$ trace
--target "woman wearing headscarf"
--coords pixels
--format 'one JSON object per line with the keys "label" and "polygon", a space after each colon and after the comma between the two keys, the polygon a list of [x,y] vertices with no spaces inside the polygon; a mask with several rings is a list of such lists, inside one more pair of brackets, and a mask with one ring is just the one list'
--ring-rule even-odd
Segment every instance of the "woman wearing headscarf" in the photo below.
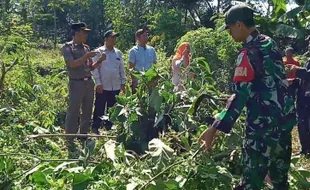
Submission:
{"label": "woman wearing headscarf", "polygon": [[[173,58],[171,67],[173,73],[172,82],[175,86],[175,90],[178,91],[183,91],[185,90],[185,86],[184,85],[186,81],[187,77],[187,75],[191,74],[192,76],[190,77],[194,77],[192,73],[189,73],[189,68],[191,56],[190,53],[190,45],[188,42],[184,42],[178,47],[176,52]],[[183,65],[185,69],[182,69]]]}

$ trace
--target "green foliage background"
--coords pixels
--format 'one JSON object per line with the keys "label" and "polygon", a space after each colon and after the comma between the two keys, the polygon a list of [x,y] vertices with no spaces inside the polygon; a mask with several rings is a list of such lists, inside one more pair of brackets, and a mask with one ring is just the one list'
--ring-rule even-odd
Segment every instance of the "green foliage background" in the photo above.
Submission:
{"label": "green foliage background", "polygon": [[[216,6],[207,1],[194,1],[178,0],[174,1],[140,0],[135,1],[95,0],[86,1],[58,0],[49,1],[37,0],[5,0],[0,2],[0,99],[0,189],[129,189],[230,189],[238,182],[241,173],[240,156],[240,147],[244,130],[244,115],[239,118],[231,134],[219,136],[211,153],[202,152],[196,139],[206,127],[206,115],[215,115],[225,105],[215,100],[204,100],[198,111],[196,116],[192,115],[193,102],[204,92],[216,97],[228,93],[235,58],[240,44],[236,44],[226,32],[219,33],[215,30],[222,24],[221,13],[231,2],[227,0],[218,1]],[[148,72],[141,74],[136,74],[143,82],[136,95],[131,95],[128,82],[127,93],[118,97],[118,102],[109,115],[116,125],[115,129],[105,134],[116,136],[89,141],[85,144],[77,144],[81,150],[79,159],[73,160],[67,159],[66,143],[61,137],[41,138],[31,138],[30,134],[63,133],[63,129],[68,95],[67,88],[68,80],[67,73],[59,48],[63,42],[71,39],[69,23],[85,20],[93,30],[89,38],[89,43],[93,49],[102,42],[102,33],[111,28],[121,33],[116,46],[124,52],[124,60],[128,59],[127,51],[135,44],[134,32],[137,28],[147,26],[152,30],[150,44],[155,46],[159,60],[157,65]],[[282,47],[293,45],[299,54],[303,53],[307,44],[304,39],[308,32],[306,19],[309,14],[309,1],[299,2],[301,7],[289,13],[284,12],[286,2],[277,0],[267,4],[275,9],[268,14],[257,18],[261,31],[274,37]],[[187,80],[185,93],[174,93],[171,81],[170,58],[178,44],[186,41],[190,41],[193,55],[192,70],[196,76],[195,80]],[[289,181],[292,189],[310,189],[308,179],[310,175],[308,161],[302,157],[293,157]],[[169,129],[159,137],[149,143],[136,133],[141,127],[153,127]],[[140,156],[128,150],[128,145],[136,141],[140,141],[141,149],[147,151],[144,155]],[[285,29],[285,34],[297,37],[295,38],[282,37],[278,32]],[[150,86],[158,78],[158,84],[155,89]],[[299,56],[302,64],[308,59],[303,56]],[[129,80],[128,64],[125,71]]]}

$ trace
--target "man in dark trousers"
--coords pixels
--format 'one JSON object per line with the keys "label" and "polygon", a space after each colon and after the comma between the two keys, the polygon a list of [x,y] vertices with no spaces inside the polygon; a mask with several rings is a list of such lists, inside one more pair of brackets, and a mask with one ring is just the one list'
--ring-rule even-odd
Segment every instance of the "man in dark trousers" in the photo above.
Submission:
{"label": "man in dark trousers", "polygon": [[[96,85],[96,93],[95,108],[93,118],[93,124],[92,129],[94,133],[99,134],[99,128],[102,122],[102,115],[104,117],[105,109],[109,110],[116,102],[116,97],[120,92],[120,90],[125,91],[125,86],[126,78],[124,68],[124,64],[121,51],[115,48],[116,42],[116,38],[119,34],[109,29],[104,35],[105,45],[96,50],[101,54],[94,57],[93,60],[95,63],[100,57],[100,55],[105,55],[106,59],[102,65],[93,71],[94,76]],[[105,121],[105,126],[107,130],[110,130],[112,126],[112,123],[108,121]]]}
{"label": "man in dark trousers", "polygon": [[[310,80],[305,77],[301,76],[297,74],[297,77],[302,77],[302,79],[296,79],[291,82],[292,83],[292,87],[294,87],[296,93],[296,89],[297,91],[297,106],[298,122],[298,126],[299,138],[301,146],[301,150],[300,154],[310,157]],[[304,71],[310,71],[310,61],[308,61],[305,66]],[[291,72],[291,74],[296,74],[293,72]]]}
{"label": "man in dark trousers", "polygon": [[[78,120],[80,115],[80,133],[83,134],[87,134],[89,131],[92,112],[93,99],[94,95],[94,83],[91,77],[91,70],[95,69],[106,58],[102,55],[96,62],[92,62],[91,58],[97,54],[98,52],[90,51],[88,46],[85,44],[87,39],[88,34],[91,30],[86,27],[88,26],[84,23],[76,23],[71,26],[72,30],[73,40],[67,43],[62,47],[62,51],[68,72],[69,78],[69,103],[65,123],[65,129],[67,134],[76,134],[78,131]],[[68,138],[68,149],[70,157],[76,157],[76,148],[73,141],[73,138]],[[83,112],[80,114],[80,110]]]}

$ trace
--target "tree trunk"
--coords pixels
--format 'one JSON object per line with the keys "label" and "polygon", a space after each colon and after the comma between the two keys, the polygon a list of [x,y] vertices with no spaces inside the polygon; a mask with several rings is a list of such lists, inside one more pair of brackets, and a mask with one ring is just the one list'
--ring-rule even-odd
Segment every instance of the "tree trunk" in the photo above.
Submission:
{"label": "tree trunk", "polygon": [[53,4],[54,14],[54,49],[56,49],[57,41],[57,21],[56,23],[57,20],[56,13],[56,9],[55,2],[56,4],[55,0],[54,0]]}
{"label": "tree trunk", "polygon": [[4,62],[1,61],[1,69],[0,67],[1,71],[0,84],[0,95],[3,90],[4,86],[4,81],[6,73],[5,65]]}

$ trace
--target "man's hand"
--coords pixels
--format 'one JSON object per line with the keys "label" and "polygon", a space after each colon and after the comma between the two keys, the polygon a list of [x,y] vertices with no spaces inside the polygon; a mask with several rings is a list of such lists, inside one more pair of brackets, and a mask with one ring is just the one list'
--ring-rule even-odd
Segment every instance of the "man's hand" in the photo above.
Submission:
{"label": "man's hand", "polygon": [[86,54],[87,59],[91,58],[95,56],[100,52],[97,51],[91,51]]}
{"label": "man's hand", "polygon": [[290,64],[286,65],[285,66],[285,70],[287,74],[287,75],[292,74],[296,75],[294,74],[296,74],[296,70],[300,67]]}
{"label": "man's hand", "polygon": [[101,55],[101,56],[98,61],[100,63],[106,60],[106,54],[104,53],[102,54]]}
{"label": "man's hand", "polygon": [[106,58],[106,54],[102,54],[100,58],[99,57],[98,61],[93,64],[93,62],[90,67],[91,67],[91,70],[97,69],[100,65]]}
{"label": "man's hand", "polygon": [[287,79],[290,86],[291,85],[292,85],[295,79]]}
{"label": "man's hand", "polygon": [[125,84],[121,84],[121,91],[125,94],[126,93]]}
{"label": "man's hand", "polygon": [[152,88],[154,88],[158,85],[158,81],[156,79],[151,85]]}
{"label": "man's hand", "polygon": [[104,93],[103,92],[103,85],[99,85],[97,86],[96,87],[96,92],[100,94]]}
{"label": "man's hand", "polygon": [[207,129],[200,135],[199,140],[199,141],[201,144],[205,143],[205,149],[206,151],[210,151],[212,148],[212,143],[216,133],[217,129],[213,127],[211,127]]}
{"label": "man's hand", "polygon": [[190,51],[190,47],[188,47],[190,46],[186,47],[186,50],[185,48],[183,52],[182,52],[184,56],[185,56],[189,55]]}

